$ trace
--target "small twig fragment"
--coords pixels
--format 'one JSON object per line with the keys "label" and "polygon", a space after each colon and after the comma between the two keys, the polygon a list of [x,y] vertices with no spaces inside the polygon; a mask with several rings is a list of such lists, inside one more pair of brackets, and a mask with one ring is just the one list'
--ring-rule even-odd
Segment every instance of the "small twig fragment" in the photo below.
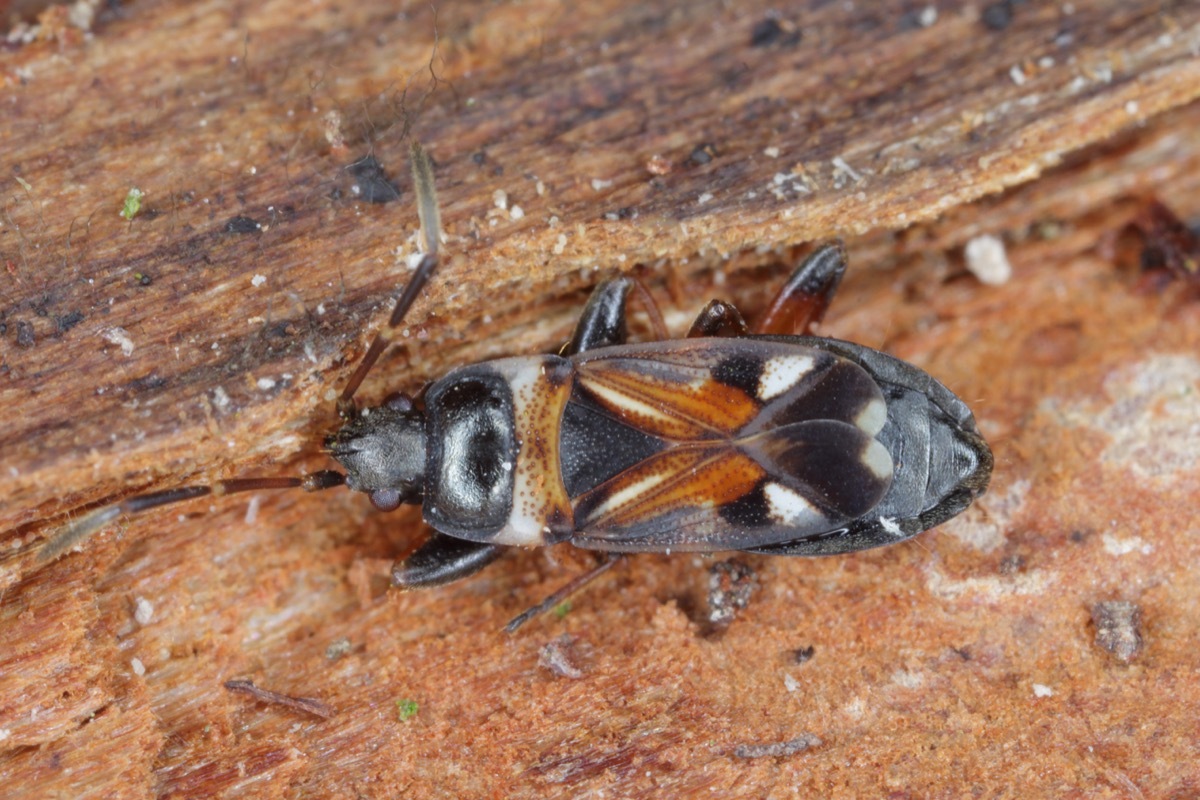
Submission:
{"label": "small twig fragment", "polygon": [[814,734],[806,733],[796,738],[783,742],[764,744],[749,744],[736,746],[732,754],[739,758],[787,757],[821,745],[823,741]]}
{"label": "small twig fragment", "polygon": [[247,694],[262,702],[275,705],[280,705],[328,719],[336,715],[336,711],[330,706],[316,699],[292,696],[258,687],[252,681],[239,679],[224,682],[224,687],[231,691]]}

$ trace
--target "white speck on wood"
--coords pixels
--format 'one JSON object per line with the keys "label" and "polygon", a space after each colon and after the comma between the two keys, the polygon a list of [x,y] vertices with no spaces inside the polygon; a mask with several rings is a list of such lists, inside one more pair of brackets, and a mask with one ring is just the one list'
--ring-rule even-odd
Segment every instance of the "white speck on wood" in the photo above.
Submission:
{"label": "white speck on wood", "polygon": [[108,327],[99,331],[100,336],[108,342],[119,346],[123,355],[129,357],[132,353],[134,349],[134,344],[128,333],[125,329],[118,327]]}
{"label": "white speck on wood", "polygon": [[974,237],[968,242],[964,252],[967,269],[984,284],[996,286],[1006,284],[1012,277],[1012,268],[1007,256],[1005,245],[1000,238],[989,234]]}
{"label": "white speck on wood", "polygon": [[146,626],[153,620],[154,610],[153,606],[149,601],[142,597],[137,597],[135,603],[134,620],[141,626]]}

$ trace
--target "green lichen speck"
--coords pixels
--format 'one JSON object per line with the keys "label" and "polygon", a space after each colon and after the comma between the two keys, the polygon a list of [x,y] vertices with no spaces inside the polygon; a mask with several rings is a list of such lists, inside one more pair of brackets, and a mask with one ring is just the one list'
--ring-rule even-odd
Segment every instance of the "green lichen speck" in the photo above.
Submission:
{"label": "green lichen speck", "polygon": [[411,719],[418,713],[419,705],[416,700],[408,699],[396,700],[399,721],[405,722]]}
{"label": "green lichen speck", "polygon": [[145,197],[145,193],[137,187],[129,188],[119,215],[127,220],[132,220],[141,210],[142,199]]}

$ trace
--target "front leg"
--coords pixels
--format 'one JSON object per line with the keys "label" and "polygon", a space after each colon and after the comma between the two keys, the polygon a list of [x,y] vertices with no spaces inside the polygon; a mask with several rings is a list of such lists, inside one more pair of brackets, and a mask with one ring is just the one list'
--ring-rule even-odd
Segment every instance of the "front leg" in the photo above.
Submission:
{"label": "front leg", "polygon": [[602,283],[596,287],[582,313],[571,339],[560,351],[560,355],[568,356],[594,349],[624,344],[627,337],[627,301],[631,291],[635,292],[653,330],[658,339],[668,339],[668,332],[657,304],[645,285],[632,276],[623,275]]}
{"label": "front leg", "polygon": [[624,344],[627,336],[626,306],[629,293],[634,285],[634,280],[627,276],[621,276],[602,283],[595,288],[582,313],[569,342],[563,348],[561,355],[572,355],[593,349]]}
{"label": "front leg", "polygon": [[404,589],[424,588],[438,586],[463,579],[476,573],[498,558],[507,548],[499,545],[462,540],[434,531],[430,539],[405,559],[394,564],[392,574],[392,585]]}

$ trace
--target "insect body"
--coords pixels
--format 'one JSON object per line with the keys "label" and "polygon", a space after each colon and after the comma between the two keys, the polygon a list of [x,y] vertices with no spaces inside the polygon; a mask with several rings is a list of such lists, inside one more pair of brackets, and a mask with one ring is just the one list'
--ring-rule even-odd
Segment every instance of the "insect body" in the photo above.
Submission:
{"label": "insect body", "polygon": [[[819,248],[800,265],[752,334],[734,307],[714,300],[701,314],[685,339],[626,344],[626,303],[637,282],[625,276],[603,283],[592,295],[570,341],[560,353],[500,359],[457,368],[426,388],[421,405],[403,397],[359,411],[351,396],[387,342],[387,332],[379,334],[341,397],[343,424],[325,443],[345,472],[323,471],[300,478],[236,480],[145,495],[94,512],[74,526],[83,535],[120,514],[205,494],[294,486],[320,490],[344,483],[387,511],[403,503],[420,503],[434,534],[428,542],[394,567],[393,582],[402,587],[430,586],[465,577],[484,567],[509,547],[569,543],[608,553],[736,550],[779,555],[825,555],[851,552],[901,541],[957,515],[987,488],[992,456],[964,402],[922,370],[877,351],[844,341],[801,335],[823,316],[847,266],[839,244]],[[390,326],[398,325],[436,264],[436,208],[428,159],[414,147],[417,192],[428,254],[397,304]]]}
{"label": "insect body", "polygon": [[[332,454],[346,469],[349,488],[370,492],[384,508],[400,501],[422,502],[425,520],[440,534],[395,570],[396,583],[406,586],[427,585],[465,576],[491,561],[503,547],[570,543],[588,549],[619,552],[743,550],[786,555],[826,555],[865,549],[906,539],[959,513],[986,487],[992,459],[965,404],[926,373],[879,352],[855,344],[807,336],[710,337],[621,345],[627,280],[619,279],[598,289],[566,354],[503,359],[459,368],[428,387],[424,410],[384,408],[343,428],[329,442]],[[845,266],[839,247],[819,250],[798,272],[829,260]]]}

